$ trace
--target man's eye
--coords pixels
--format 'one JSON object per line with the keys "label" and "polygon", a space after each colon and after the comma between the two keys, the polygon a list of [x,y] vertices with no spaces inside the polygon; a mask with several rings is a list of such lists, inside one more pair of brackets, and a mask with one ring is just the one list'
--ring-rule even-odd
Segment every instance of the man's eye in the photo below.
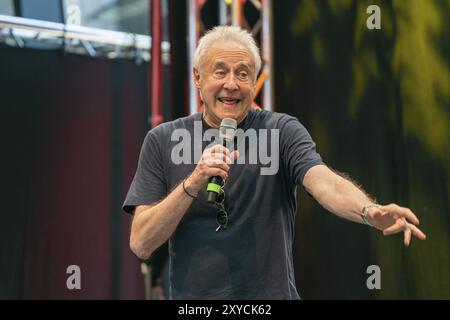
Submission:
{"label": "man's eye", "polygon": [[224,76],[225,74],[225,72],[223,71],[217,71],[214,73],[218,76]]}
{"label": "man's eye", "polygon": [[240,78],[246,79],[248,77],[248,73],[244,72],[240,72],[239,75]]}

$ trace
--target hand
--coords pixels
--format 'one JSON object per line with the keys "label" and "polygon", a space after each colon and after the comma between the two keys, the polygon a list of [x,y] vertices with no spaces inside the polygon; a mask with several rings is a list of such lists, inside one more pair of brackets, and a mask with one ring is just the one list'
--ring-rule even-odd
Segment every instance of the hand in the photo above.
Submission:
{"label": "hand", "polygon": [[426,240],[426,235],[415,225],[419,225],[419,220],[409,208],[401,207],[395,204],[391,204],[383,206],[367,208],[365,212],[367,217],[368,222],[378,229],[382,231],[384,235],[389,235],[404,231],[404,245],[409,246],[411,240],[411,236],[413,235],[421,240]]}
{"label": "hand", "polygon": [[220,176],[225,182],[228,177],[231,163],[238,158],[239,154],[237,151],[230,152],[227,148],[220,145],[216,145],[208,149],[205,149],[199,162],[191,175],[186,179],[186,189],[192,194],[197,195],[199,191],[206,187],[211,177],[216,176]]}

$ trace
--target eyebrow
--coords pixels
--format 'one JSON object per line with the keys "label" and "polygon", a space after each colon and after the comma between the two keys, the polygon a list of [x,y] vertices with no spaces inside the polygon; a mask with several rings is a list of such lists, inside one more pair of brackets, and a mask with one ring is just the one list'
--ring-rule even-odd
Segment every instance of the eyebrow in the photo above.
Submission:
{"label": "eyebrow", "polygon": [[214,69],[221,68],[225,68],[226,70],[227,66],[225,63],[226,62],[221,61],[219,61],[215,63],[213,67]]}
{"label": "eyebrow", "polygon": [[[227,69],[228,68],[227,64],[223,61],[217,61],[213,66],[214,69],[221,68]],[[251,69],[249,64],[244,62],[239,62],[236,68],[236,69],[240,69],[245,68],[249,70]]]}
{"label": "eyebrow", "polygon": [[249,64],[242,62],[238,64],[237,69],[245,68],[249,70],[250,70],[250,68]]}

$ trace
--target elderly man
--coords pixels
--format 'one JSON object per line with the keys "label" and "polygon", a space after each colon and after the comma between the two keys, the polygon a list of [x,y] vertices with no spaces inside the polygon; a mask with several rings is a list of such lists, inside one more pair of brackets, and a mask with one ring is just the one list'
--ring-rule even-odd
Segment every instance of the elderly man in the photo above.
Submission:
{"label": "elderly man", "polygon": [[[251,34],[237,27],[219,26],[210,31],[200,40],[195,56],[193,76],[204,105],[204,112],[163,124],[149,131],[143,144],[136,173],[124,204],[124,210],[134,214],[131,230],[130,245],[133,252],[142,259],[148,258],[154,250],[169,239],[170,281],[169,297],[173,299],[300,299],[295,284],[292,251],[296,210],[296,187],[301,184],[325,209],[343,218],[372,226],[387,235],[404,232],[404,245],[409,245],[412,234],[422,240],[426,237],[416,226],[420,222],[411,211],[395,204],[378,205],[354,184],[330,170],[322,161],[309,134],[296,118],[283,114],[251,109],[254,97],[256,78],[261,66],[259,51]],[[196,127],[205,130],[218,128],[225,117],[235,119],[240,130],[245,133],[254,130],[259,143],[250,143],[243,148],[232,151],[220,144],[210,147],[203,141],[190,140],[192,149],[183,151],[189,154],[197,146],[202,146],[201,156],[190,163],[174,161],[174,150],[178,142],[173,133],[181,131],[195,136]],[[273,172],[263,175],[261,170],[267,163],[259,159],[255,162],[248,161],[264,144],[278,157],[279,165]],[[212,204],[206,201],[206,187],[212,176],[220,176],[226,183],[223,188],[225,199]],[[221,220],[217,228],[217,213],[225,211],[225,225]]]}

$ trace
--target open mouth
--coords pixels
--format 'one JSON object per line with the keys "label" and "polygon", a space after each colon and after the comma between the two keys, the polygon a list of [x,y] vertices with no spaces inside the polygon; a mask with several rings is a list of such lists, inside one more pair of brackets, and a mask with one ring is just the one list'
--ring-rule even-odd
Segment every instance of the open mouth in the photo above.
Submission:
{"label": "open mouth", "polygon": [[222,103],[226,105],[233,105],[237,104],[242,100],[238,99],[222,97],[219,97],[218,100]]}

